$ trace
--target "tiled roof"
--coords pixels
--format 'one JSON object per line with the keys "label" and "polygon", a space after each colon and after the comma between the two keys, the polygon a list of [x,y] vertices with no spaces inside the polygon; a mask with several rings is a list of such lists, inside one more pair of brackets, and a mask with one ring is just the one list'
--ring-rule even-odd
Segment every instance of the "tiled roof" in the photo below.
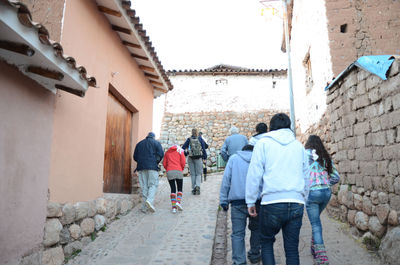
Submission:
{"label": "tiled roof", "polygon": [[167,71],[168,75],[180,75],[200,74],[204,75],[205,74],[218,74],[251,75],[263,75],[276,73],[279,74],[286,74],[287,69],[253,69],[247,68],[228,65],[222,64],[208,68],[196,70],[189,69],[181,70],[173,70]]}
{"label": "tiled roof", "polygon": [[[15,14],[20,22],[23,26],[27,27],[36,34],[38,39],[42,45],[50,47],[52,49],[55,56],[62,59],[69,67],[78,73],[81,79],[86,81],[88,86],[96,86],[96,79],[93,77],[87,75],[87,70],[82,66],[78,66],[75,59],[72,57],[68,56],[63,53],[63,49],[61,43],[53,42],[50,38],[49,33],[45,26],[39,23],[32,21],[32,16],[28,8],[24,4],[17,1],[9,0],[0,0],[1,3],[11,6],[15,9]],[[35,53],[34,49],[31,49],[28,44],[27,52],[32,54],[25,54],[27,57],[31,56]],[[79,96],[84,96],[84,91],[78,91]],[[0,36],[0,40],[9,43],[3,38],[6,36]],[[75,94],[73,91],[67,91]],[[61,87],[63,82],[58,82],[61,83]],[[3,47],[0,47],[4,49],[4,44]],[[6,61],[9,62],[9,60]]]}
{"label": "tiled roof", "polygon": [[136,15],[136,11],[131,8],[131,1],[113,0],[96,0],[97,5],[100,12],[104,13],[110,23],[112,28],[120,37],[123,45],[125,45],[130,52],[132,58],[136,61],[148,80],[155,90],[164,93],[174,88],[166,73],[160,61],[149,37],[143,27],[138,16]]}

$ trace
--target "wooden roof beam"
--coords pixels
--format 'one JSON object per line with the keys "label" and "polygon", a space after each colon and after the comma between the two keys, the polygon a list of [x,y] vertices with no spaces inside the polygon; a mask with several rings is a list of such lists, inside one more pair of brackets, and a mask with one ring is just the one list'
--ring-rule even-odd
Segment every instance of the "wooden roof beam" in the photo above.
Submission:
{"label": "wooden roof beam", "polygon": [[122,41],[122,44],[126,46],[132,47],[133,48],[142,49],[142,47],[138,44],[133,43],[126,41]]}
{"label": "wooden roof beam", "polygon": [[131,56],[135,58],[147,61],[149,61],[149,59],[147,57],[139,55],[132,53],[131,52]]}
{"label": "wooden roof beam", "polygon": [[10,51],[22,54],[31,57],[29,56],[33,56],[35,52],[32,48],[25,44],[21,43],[12,42],[3,40],[0,40],[0,49],[4,49]]}
{"label": "wooden roof beam", "polygon": [[120,12],[106,7],[104,6],[98,6],[98,10],[103,13],[114,16],[119,17],[123,16],[122,15]]}
{"label": "wooden roof beam", "polygon": [[111,25],[113,30],[116,31],[130,35],[131,34],[131,30],[126,28],[120,27],[115,25]]}
{"label": "wooden roof beam", "polygon": [[144,73],[145,76],[151,78],[155,79],[159,79],[159,76],[147,73]]}
{"label": "wooden roof beam", "polygon": [[64,75],[60,72],[43,68],[42,67],[34,66],[30,65],[26,70],[27,72],[42,76],[46,78],[52,79],[56,80],[61,81],[64,79]]}
{"label": "wooden roof beam", "polygon": [[155,69],[154,68],[143,65],[140,65],[139,67],[141,70],[155,73]]}
{"label": "wooden roof beam", "polygon": [[154,85],[157,85],[163,87],[164,86],[163,83],[151,80],[149,80],[150,83]]}

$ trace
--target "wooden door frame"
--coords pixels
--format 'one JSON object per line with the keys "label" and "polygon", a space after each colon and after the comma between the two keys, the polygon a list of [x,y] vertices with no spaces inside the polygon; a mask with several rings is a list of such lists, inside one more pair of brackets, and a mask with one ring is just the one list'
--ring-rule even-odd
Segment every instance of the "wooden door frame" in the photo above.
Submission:
{"label": "wooden door frame", "polygon": [[[129,127],[130,132],[129,139],[130,137],[129,156],[130,160],[129,165],[130,165],[129,172],[130,177],[131,177],[133,172],[132,167],[133,141],[134,137],[134,133],[133,128],[138,125],[134,122],[136,118],[138,112],[136,108],[115,88],[112,84],[109,84],[109,89],[107,95],[107,102],[109,99],[109,94],[110,94],[125,108],[131,113],[130,118],[131,118],[130,125],[130,129]],[[107,130],[108,110],[108,106],[107,108],[106,117],[106,132]],[[129,194],[132,194],[132,189],[130,186]],[[105,175],[104,169],[103,172],[103,181],[104,179]],[[132,177],[130,180],[131,187],[132,185]],[[103,191],[104,189],[104,183],[103,185]],[[106,144],[106,138],[105,140],[104,144],[105,142]],[[107,137],[106,135],[105,133],[105,137]]]}

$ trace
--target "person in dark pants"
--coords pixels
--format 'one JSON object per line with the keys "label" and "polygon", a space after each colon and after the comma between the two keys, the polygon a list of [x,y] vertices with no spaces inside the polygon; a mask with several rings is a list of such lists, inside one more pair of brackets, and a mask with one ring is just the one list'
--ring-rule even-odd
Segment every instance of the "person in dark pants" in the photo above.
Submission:
{"label": "person in dark pants", "polygon": [[202,138],[198,136],[197,129],[192,129],[192,134],[185,142],[182,146],[182,149],[187,150],[186,154],[188,155],[188,163],[191,177],[192,187],[192,195],[200,195],[200,187],[203,169],[203,160],[207,160],[207,154],[205,148],[205,143]]}
{"label": "person in dark pants", "polygon": [[136,146],[134,152],[133,158],[137,163],[137,169],[139,177],[139,182],[141,187],[142,193],[142,212],[146,212],[148,208],[149,211],[155,212],[154,202],[154,198],[156,193],[159,181],[159,177],[158,172],[159,168],[158,165],[163,158],[164,154],[161,144],[155,140],[155,134],[152,132],[150,132],[145,139],[139,142]]}
{"label": "person in dark pants", "polygon": [[[251,232],[250,239],[250,249],[247,254],[248,258],[251,263],[258,263],[261,258],[259,220],[258,216],[250,217],[248,213],[245,198],[246,176],[252,154],[253,146],[251,145],[245,145],[243,149],[230,157],[225,168],[223,179],[220,190],[220,206],[227,212],[229,203],[231,204],[231,211],[232,233],[231,237],[232,243],[232,260],[234,265],[246,265],[246,257],[245,234],[247,218],[250,221],[248,226]],[[259,202],[255,204],[259,206]]]}
{"label": "person in dark pants", "polygon": [[[273,245],[275,241],[275,236],[282,230],[286,260],[286,264],[294,265],[299,263],[299,237],[304,209],[305,203],[308,197],[309,188],[308,171],[308,159],[303,145],[295,139],[294,133],[290,129],[290,120],[288,116],[282,112],[273,116],[270,122],[270,132],[266,133],[256,144],[254,148],[252,157],[247,174],[246,191],[246,201],[250,216],[255,216],[259,215],[260,221],[261,238],[262,260],[263,264],[275,264]],[[261,202],[260,211],[257,212],[255,205],[259,195],[259,188],[262,184]]]}

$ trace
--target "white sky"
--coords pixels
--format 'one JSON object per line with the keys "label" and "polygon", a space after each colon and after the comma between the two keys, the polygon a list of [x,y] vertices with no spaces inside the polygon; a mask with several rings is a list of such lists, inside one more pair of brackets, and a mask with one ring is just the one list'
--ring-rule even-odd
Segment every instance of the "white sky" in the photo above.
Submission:
{"label": "white sky", "polygon": [[[261,15],[263,5],[257,0],[133,0],[132,5],[145,29],[165,70],[201,69],[210,67],[219,64],[227,64],[251,68],[274,69],[286,68],[287,62],[286,54],[282,53],[280,49],[282,38],[282,20],[277,16],[270,21],[266,21],[266,16]],[[280,1],[276,1],[276,6],[280,8]]]}

